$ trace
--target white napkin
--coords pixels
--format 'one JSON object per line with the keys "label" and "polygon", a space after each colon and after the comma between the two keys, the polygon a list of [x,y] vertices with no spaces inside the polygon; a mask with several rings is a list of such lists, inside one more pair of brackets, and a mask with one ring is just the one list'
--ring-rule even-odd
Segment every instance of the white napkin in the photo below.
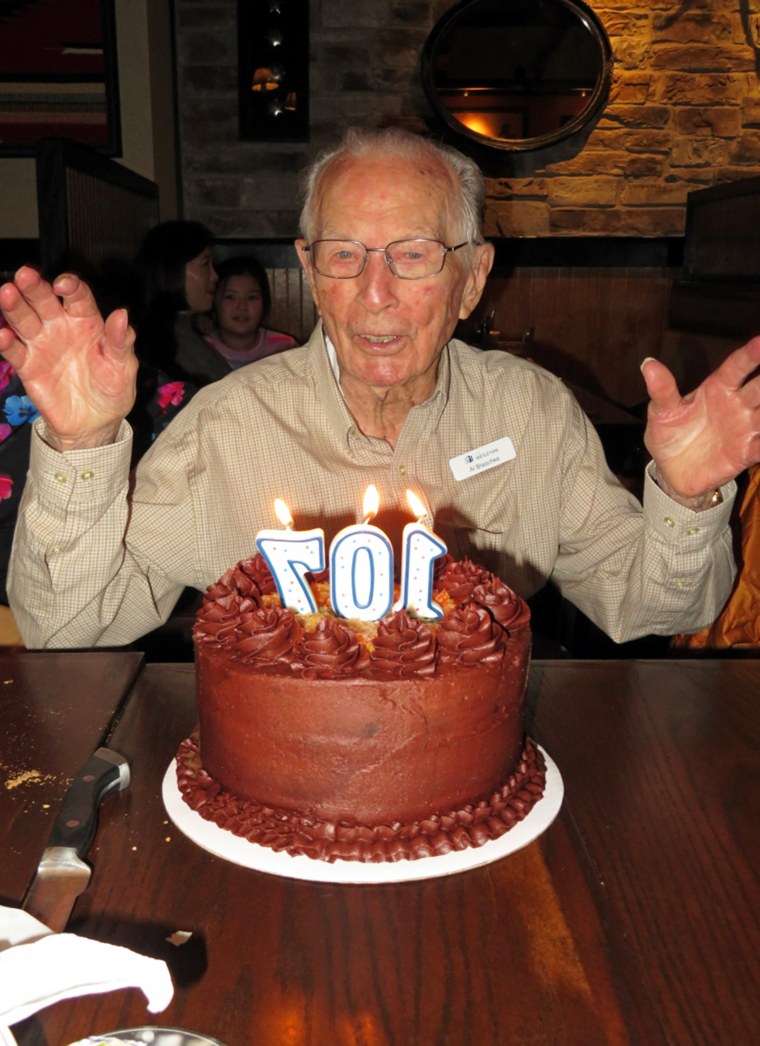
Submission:
{"label": "white napkin", "polygon": [[174,989],[166,963],[124,948],[65,933],[55,934],[32,916],[19,909],[0,906],[0,1045],[16,1046],[16,1041],[10,1031],[9,1026],[60,1000],[131,987],[138,987],[146,997],[148,1010],[161,1013],[173,998]]}

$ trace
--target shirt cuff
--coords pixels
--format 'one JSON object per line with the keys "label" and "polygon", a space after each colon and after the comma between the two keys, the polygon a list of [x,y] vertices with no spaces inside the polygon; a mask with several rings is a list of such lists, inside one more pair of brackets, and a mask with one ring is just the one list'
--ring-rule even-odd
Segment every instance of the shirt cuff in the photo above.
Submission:
{"label": "shirt cuff", "polygon": [[34,424],[30,450],[30,474],[42,502],[50,509],[59,512],[86,508],[90,512],[108,502],[121,490],[129,473],[132,445],[132,429],[126,421],[122,422],[115,442],[102,447],[58,452],[45,441],[46,424],[39,418]]}
{"label": "shirt cuff", "polygon": [[695,511],[679,504],[668,496],[657,484],[653,477],[654,465],[651,461],[645,470],[643,503],[645,522],[664,540],[670,543],[681,543],[688,541],[690,547],[709,545],[723,532],[729,522],[737,488],[733,480],[721,487],[722,503],[700,511]]}

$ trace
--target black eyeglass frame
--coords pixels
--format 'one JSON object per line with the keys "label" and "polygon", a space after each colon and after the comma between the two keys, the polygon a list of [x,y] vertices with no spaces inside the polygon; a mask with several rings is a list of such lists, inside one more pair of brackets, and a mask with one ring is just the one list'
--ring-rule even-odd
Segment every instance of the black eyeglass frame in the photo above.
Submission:
{"label": "black eyeglass frame", "polygon": [[[456,245],[448,246],[441,241],[422,237],[392,241],[384,247],[368,247],[360,241],[340,238],[328,238],[317,240],[301,248],[304,252],[312,255],[312,264],[314,271],[325,278],[336,279],[355,279],[362,275],[366,267],[369,253],[383,253],[388,267],[393,276],[400,279],[413,281],[439,275],[443,271],[446,255],[464,247],[475,245],[470,241],[464,241]],[[421,276],[403,276],[394,270],[394,263],[388,253],[389,249],[398,244],[418,242],[437,244],[441,247],[441,259],[440,268],[434,272],[425,274]],[[318,269],[314,261],[313,248],[320,243],[345,243],[354,244],[363,249],[364,255],[361,267],[358,272],[350,276],[340,276],[324,272]]]}

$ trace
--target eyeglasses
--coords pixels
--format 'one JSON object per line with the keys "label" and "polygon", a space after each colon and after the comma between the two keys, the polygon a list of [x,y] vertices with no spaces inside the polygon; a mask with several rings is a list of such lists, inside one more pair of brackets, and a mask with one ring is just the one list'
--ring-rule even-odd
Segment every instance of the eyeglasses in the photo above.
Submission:
{"label": "eyeglasses", "polygon": [[387,265],[393,275],[406,280],[417,280],[436,275],[442,271],[446,255],[468,245],[469,240],[450,247],[437,240],[420,238],[390,242],[386,247],[367,247],[357,240],[324,239],[315,241],[302,249],[311,254],[312,266],[318,274],[335,279],[349,279],[357,277],[364,271],[369,253],[376,252],[384,254]]}

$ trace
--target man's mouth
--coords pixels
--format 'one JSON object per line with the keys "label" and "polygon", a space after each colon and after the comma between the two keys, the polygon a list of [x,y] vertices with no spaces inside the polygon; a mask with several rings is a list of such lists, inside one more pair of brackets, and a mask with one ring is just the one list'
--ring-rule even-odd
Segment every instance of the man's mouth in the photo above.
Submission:
{"label": "man's mouth", "polygon": [[389,335],[374,335],[365,333],[360,336],[365,340],[373,344],[381,345],[390,343],[398,339],[398,335],[393,334]]}

